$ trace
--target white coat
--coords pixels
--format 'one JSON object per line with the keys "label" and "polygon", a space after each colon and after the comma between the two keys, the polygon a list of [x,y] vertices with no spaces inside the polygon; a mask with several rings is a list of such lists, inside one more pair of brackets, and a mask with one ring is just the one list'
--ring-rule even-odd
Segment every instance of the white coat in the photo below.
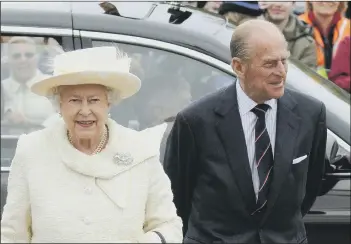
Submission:
{"label": "white coat", "polygon": [[[150,133],[137,132],[123,127],[111,120],[108,121],[110,136],[107,146],[101,153],[91,156],[84,154],[77,150],[68,142],[65,124],[60,120],[47,128],[20,137],[11,168],[8,184],[8,195],[1,222],[1,243],[11,243],[24,242],[28,243],[49,242],[59,243],[66,242],[99,242],[162,243],[155,231],[161,233],[167,242],[176,243],[182,243],[182,220],[177,216],[169,179],[165,173],[158,159],[159,141],[152,138]],[[127,165],[118,163],[115,158],[116,153],[131,153],[133,160],[132,164]]]}

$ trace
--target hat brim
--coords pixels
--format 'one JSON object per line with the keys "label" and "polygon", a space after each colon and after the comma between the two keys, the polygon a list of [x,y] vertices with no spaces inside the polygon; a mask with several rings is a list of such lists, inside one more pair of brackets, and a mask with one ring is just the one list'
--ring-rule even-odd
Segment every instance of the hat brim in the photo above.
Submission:
{"label": "hat brim", "polygon": [[95,84],[102,85],[107,87],[118,92],[121,99],[127,98],[133,95],[138,92],[141,86],[141,82],[139,78],[131,73],[113,72],[103,72],[85,71],[83,72],[73,72],[71,73],[53,76],[35,83],[31,87],[31,91],[36,94],[42,96],[48,96],[52,95],[53,88],[60,86],[72,85],[76,85]]}

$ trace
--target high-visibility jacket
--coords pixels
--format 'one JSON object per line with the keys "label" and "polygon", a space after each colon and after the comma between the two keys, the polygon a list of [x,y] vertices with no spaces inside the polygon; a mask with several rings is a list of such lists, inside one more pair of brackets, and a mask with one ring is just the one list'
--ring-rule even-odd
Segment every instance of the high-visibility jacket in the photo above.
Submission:
{"label": "high-visibility jacket", "polygon": [[[322,35],[319,30],[313,23],[311,19],[309,17],[308,12],[303,14],[298,17],[305,22],[313,27],[313,33],[316,45],[317,51],[316,49],[317,57],[317,66],[321,68],[325,68],[325,63],[324,44]],[[334,30],[333,37],[333,55],[335,55],[336,51],[337,48],[341,40],[343,40],[345,36],[350,36],[350,20],[344,17],[340,17],[342,18],[338,21]]]}

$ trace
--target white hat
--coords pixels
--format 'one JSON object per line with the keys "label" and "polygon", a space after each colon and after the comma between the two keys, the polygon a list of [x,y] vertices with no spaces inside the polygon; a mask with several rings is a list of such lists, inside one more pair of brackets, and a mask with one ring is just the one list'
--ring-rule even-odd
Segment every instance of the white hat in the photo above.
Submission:
{"label": "white hat", "polygon": [[107,87],[118,92],[121,99],[129,97],[136,93],[140,89],[141,83],[140,79],[136,76],[130,73],[130,67],[131,59],[126,56],[128,55],[123,54],[115,47],[96,47],[67,52],[57,55],[54,60],[54,71],[53,76],[33,84],[31,88],[32,92],[42,96],[51,96],[54,88],[63,85],[99,84]]}

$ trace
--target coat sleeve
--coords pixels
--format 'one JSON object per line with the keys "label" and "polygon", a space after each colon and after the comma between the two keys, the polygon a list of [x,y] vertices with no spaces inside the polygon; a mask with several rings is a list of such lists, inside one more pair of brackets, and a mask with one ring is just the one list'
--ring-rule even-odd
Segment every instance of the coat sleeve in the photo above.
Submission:
{"label": "coat sleeve", "polygon": [[182,221],[177,215],[175,206],[173,202],[173,196],[169,179],[165,173],[160,162],[159,163],[158,157],[153,157],[149,162],[150,165],[148,174],[150,175],[150,182],[145,215],[144,230],[145,234],[136,241],[139,243],[181,243],[183,238],[182,231]]}
{"label": "coat sleeve", "polygon": [[1,223],[1,243],[30,243],[31,237],[31,221],[30,204],[28,188],[28,183],[26,177],[25,149],[24,151],[25,145],[24,141],[26,136],[21,136],[18,141],[16,152],[11,165],[11,168],[8,180],[7,197],[3,212]]}
{"label": "coat sleeve", "polygon": [[197,150],[195,142],[195,138],[189,122],[180,112],[177,116],[167,141],[164,159],[164,168],[166,173],[170,179],[173,193],[174,195],[174,201],[179,215],[182,219],[183,223],[183,234],[185,235],[187,230],[188,222],[191,210],[191,203],[196,182],[197,164]]}
{"label": "coat sleeve", "polygon": [[351,74],[350,61],[350,37],[348,36],[343,39],[340,43],[332,62],[331,70],[329,74],[329,78],[336,84],[340,87],[350,92],[350,78]]}
{"label": "coat sleeve", "polygon": [[321,186],[325,171],[325,159],[327,134],[326,119],[326,109],[324,104],[322,102],[321,110],[319,114],[318,119],[316,123],[316,127],[312,146],[311,157],[309,165],[307,179],[306,188],[306,192],[304,200],[303,200],[301,212],[302,212],[302,216],[306,215],[311,208],[317,197]]}
{"label": "coat sleeve", "polygon": [[301,55],[298,60],[307,66],[315,70],[316,70],[317,66],[317,61],[316,46],[315,41],[312,39],[308,44],[303,47],[301,47],[302,49],[300,53]]}

